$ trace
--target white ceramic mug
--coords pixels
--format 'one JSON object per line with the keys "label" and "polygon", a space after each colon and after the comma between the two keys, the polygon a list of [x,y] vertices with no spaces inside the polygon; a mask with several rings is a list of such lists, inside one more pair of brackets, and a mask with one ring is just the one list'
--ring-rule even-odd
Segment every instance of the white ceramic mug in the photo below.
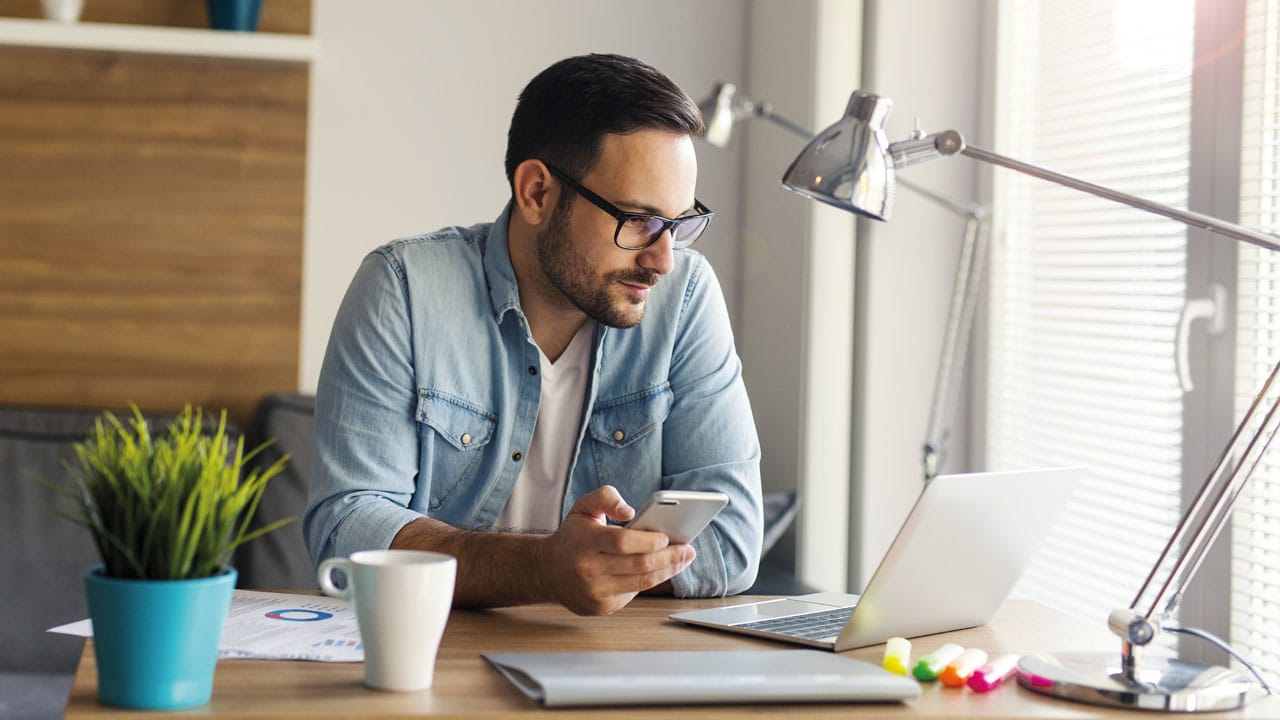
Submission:
{"label": "white ceramic mug", "polygon": [[[365,684],[373,688],[397,691],[416,691],[431,687],[437,650],[451,609],[456,570],[456,558],[440,553],[410,550],[373,550],[353,553],[349,558],[329,558],[318,567],[318,583],[325,594],[352,601],[356,613],[365,657]],[[332,579],[333,569],[344,570],[347,580],[345,588],[335,586]]]}

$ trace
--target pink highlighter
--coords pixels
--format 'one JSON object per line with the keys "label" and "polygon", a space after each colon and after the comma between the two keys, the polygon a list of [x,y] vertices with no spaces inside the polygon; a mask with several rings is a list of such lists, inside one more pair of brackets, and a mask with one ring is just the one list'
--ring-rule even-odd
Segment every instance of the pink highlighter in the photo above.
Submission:
{"label": "pink highlighter", "polygon": [[1005,654],[996,658],[989,663],[974,671],[967,680],[968,687],[977,692],[988,692],[1000,686],[1005,679],[1012,675],[1020,658],[1019,654]]}

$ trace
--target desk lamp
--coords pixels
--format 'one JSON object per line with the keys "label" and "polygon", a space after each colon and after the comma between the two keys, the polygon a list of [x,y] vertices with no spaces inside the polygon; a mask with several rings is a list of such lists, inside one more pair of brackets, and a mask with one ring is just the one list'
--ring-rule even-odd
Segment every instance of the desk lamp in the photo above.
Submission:
{"label": "desk lamp", "polygon": [[[1120,639],[1120,655],[1074,653],[1026,656],[1018,664],[1018,683],[1036,692],[1077,701],[1136,709],[1186,712],[1236,709],[1246,702],[1254,684],[1239,670],[1193,663],[1174,658],[1142,657],[1142,650],[1164,630],[1187,633],[1215,643],[1242,662],[1257,679],[1262,689],[1271,692],[1260,675],[1221,641],[1205,632],[1164,623],[1176,609],[1187,586],[1228,518],[1237,498],[1275,435],[1280,398],[1265,400],[1280,370],[1278,363],[1260,390],[1215,467],[1205,481],[1128,609],[1112,611],[1107,625]],[[918,130],[904,141],[887,143],[884,125],[893,101],[859,90],[852,94],[843,118],[814,137],[786,171],[782,184],[794,192],[876,220],[887,220],[891,213],[896,169],[942,157],[961,154],[1272,250],[1280,250],[1278,237],[1106,188],[966,144],[961,134],[952,129],[928,135]]]}
{"label": "desk lamp", "polygon": [[[951,435],[950,421],[954,418],[960,379],[963,375],[974,311],[979,293],[990,229],[986,208],[976,203],[954,200],[904,180],[897,180],[900,185],[965,219],[965,228],[939,364],[937,369],[927,431],[923,446],[924,482],[928,482],[937,475],[946,457]],[[796,123],[775,113],[770,102],[754,102],[737,91],[735,84],[722,82],[716,85],[709,96],[699,103],[706,129],[703,138],[712,146],[723,148],[729,144],[735,124],[743,120],[756,117],[767,119],[806,140],[813,140],[814,134]]]}

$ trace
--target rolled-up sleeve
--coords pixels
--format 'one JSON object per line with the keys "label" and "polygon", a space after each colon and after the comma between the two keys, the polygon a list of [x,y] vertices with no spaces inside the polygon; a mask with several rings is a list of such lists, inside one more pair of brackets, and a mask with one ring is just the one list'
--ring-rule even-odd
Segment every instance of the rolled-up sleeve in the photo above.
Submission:
{"label": "rolled-up sleeve", "polygon": [[302,528],[313,561],[347,555],[358,550],[387,548],[401,527],[423,515],[409,508],[418,472],[418,439],[414,415],[415,395],[409,319],[403,270],[385,255],[377,251],[366,257],[356,274],[339,309],[328,344],[316,392],[315,471]]}
{"label": "rolled-up sleeve", "polygon": [[760,474],[760,446],[721,289],[709,264],[701,260],[687,287],[672,359],[670,381],[674,397],[671,412],[663,426],[663,485],[672,489],[717,490],[728,494],[730,502],[692,543],[698,555],[692,566],[673,578],[673,593],[679,597],[705,597],[739,593],[751,587],[758,571],[763,535],[763,519]]}

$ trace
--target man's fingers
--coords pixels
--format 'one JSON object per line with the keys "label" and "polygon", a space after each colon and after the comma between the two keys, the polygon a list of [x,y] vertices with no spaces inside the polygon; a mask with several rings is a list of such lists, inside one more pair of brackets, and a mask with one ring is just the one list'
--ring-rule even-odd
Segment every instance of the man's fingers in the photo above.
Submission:
{"label": "man's fingers", "polygon": [[691,564],[696,555],[692,547],[685,545],[676,545],[647,556],[628,556],[621,567],[615,565],[610,568],[615,573],[607,580],[615,593],[642,592],[657,586],[678,574]]}
{"label": "man's fingers", "polygon": [[673,545],[648,554],[606,555],[596,556],[601,565],[596,567],[596,575],[623,581],[622,588],[630,588],[631,579],[642,578],[653,575],[662,575],[653,584],[639,588],[645,590],[675,575],[691,564],[696,555],[692,547],[687,545]]}
{"label": "man's fingers", "polygon": [[625,501],[617,490],[612,485],[605,485],[583,496],[574,503],[571,512],[589,516],[594,519],[605,517],[622,522],[628,521],[634,516],[635,510]]}
{"label": "man's fingers", "polygon": [[665,534],[658,532],[635,530],[617,526],[593,527],[586,544],[592,551],[614,555],[640,555],[654,553],[671,545],[669,539]]}

